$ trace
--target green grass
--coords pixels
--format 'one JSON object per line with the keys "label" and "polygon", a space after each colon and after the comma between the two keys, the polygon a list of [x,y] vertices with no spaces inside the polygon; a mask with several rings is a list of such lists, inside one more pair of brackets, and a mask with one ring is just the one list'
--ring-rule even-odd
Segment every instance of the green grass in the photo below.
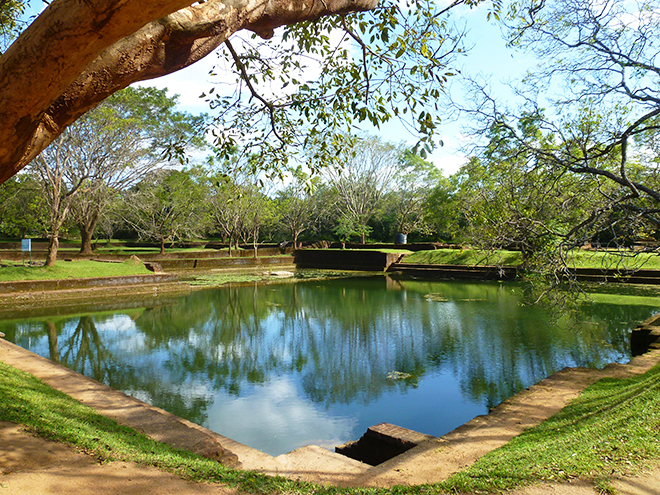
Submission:
{"label": "green grass", "polygon": [[500,250],[501,251],[489,251],[466,249],[437,249],[439,250],[419,251],[406,256],[403,261],[406,263],[425,264],[471,265],[493,265],[514,266],[520,264],[522,260],[521,252]]}
{"label": "green grass", "polygon": [[660,458],[660,364],[645,374],[624,380],[614,379],[603,379],[587,389],[580,397],[562,411],[540,425],[515,438],[503,447],[485,456],[473,466],[459,473],[440,485],[443,489],[469,492],[503,490],[539,482],[561,482],[577,477],[589,479],[596,485],[606,486],[610,477],[635,471],[650,460]]}
{"label": "green grass", "polygon": [[44,280],[118,276],[148,274],[152,273],[144,267],[142,263],[137,264],[129,260],[122,263],[106,263],[87,260],[81,260],[77,261],[57,261],[54,267],[41,266],[37,267],[31,266],[23,266],[19,263],[12,266],[5,266],[0,268],[0,282],[23,280]]}
{"label": "green grass", "polygon": [[626,269],[660,269],[660,256],[656,253],[636,253],[625,251],[599,251],[595,252],[578,250],[572,253],[568,261],[570,266],[585,268]]}
{"label": "green grass", "polygon": [[414,495],[432,493],[491,493],[546,481],[559,482],[577,477],[591,480],[594,485],[606,490],[611,476],[631,472],[660,456],[660,364],[645,374],[626,380],[604,379],[589,388],[572,404],[545,422],[515,438],[505,446],[488,454],[471,467],[438,484],[387,489],[345,489],[304,483],[226,468],[215,462],[152,440],[130,428],[124,427],[98,414],[92,409],[49,387],[31,375],[19,371],[0,362],[0,420],[21,424],[39,435],[75,446],[103,461],[120,460],[158,467],[192,480],[224,484],[248,493],[271,494],[377,494]]}
{"label": "green grass", "polygon": [[[515,266],[522,262],[522,256],[520,252],[503,250],[489,251],[466,249],[440,249],[431,251],[421,251],[405,256],[404,263],[429,264],[472,265],[492,265]],[[583,268],[628,269],[660,269],[660,255],[653,253],[636,253],[625,251],[600,251],[596,252],[577,250],[571,253],[567,261],[569,266]]]}

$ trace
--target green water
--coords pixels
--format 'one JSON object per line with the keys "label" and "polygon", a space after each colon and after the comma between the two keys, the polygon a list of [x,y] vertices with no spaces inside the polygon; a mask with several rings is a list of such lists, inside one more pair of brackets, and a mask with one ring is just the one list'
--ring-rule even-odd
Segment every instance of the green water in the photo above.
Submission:
{"label": "green water", "polygon": [[161,306],[68,316],[43,317],[0,322],[0,330],[13,342],[143,400],[275,456],[311,443],[329,448],[360,437],[369,426],[385,421],[433,435],[442,435],[565,366],[603,367],[609,363],[630,360],[629,335],[633,327],[659,310],[658,298],[600,294],[594,303],[580,306],[579,321],[525,305],[520,284],[400,281],[379,277],[303,282],[294,284],[245,286],[199,291]]}

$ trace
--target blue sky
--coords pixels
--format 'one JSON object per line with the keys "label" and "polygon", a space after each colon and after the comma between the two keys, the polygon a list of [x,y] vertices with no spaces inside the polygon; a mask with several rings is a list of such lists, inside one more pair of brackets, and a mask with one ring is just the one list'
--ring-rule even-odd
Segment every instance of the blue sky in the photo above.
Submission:
{"label": "blue sky", "polygon": [[[466,45],[471,48],[467,55],[460,57],[456,62],[463,75],[480,76],[486,80],[494,93],[503,98],[508,97],[505,81],[520,79],[533,62],[532,58],[525,54],[507,48],[501,34],[500,26],[495,22],[486,20],[486,9],[483,7],[474,9],[457,9],[452,12],[451,19],[459,26],[465,24],[468,31]],[[180,108],[192,113],[209,112],[208,106],[198,96],[214,86],[209,75],[217,59],[214,53],[190,67],[165,77],[143,82],[139,84],[168,88],[171,93],[179,94]],[[430,160],[447,175],[454,173],[466,160],[461,148],[467,139],[462,130],[467,121],[460,119],[456,121],[446,121],[441,130],[441,138],[445,144],[431,155]],[[416,139],[399,124],[388,124],[378,132],[374,129],[365,128],[364,131],[379,134],[383,139],[394,142],[406,141],[413,145]],[[451,94],[460,98],[461,92],[460,75],[451,82]]]}

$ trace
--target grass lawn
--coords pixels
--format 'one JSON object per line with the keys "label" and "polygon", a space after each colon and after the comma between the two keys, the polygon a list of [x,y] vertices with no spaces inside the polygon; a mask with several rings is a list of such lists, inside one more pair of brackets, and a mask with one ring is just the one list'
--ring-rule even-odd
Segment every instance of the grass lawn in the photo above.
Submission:
{"label": "grass lawn", "polygon": [[43,266],[37,267],[33,267],[24,266],[19,262],[11,266],[0,267],[0,282],[22,280],[44,280],[78,278],[103,277],[133,275],[148,274],[152,273],[144,267],[143,263],[136,263],[129,260],[122,263],[108,263],[86,260],[81,260],[77,261],[57,261],[54,267],[49,267]]}
{"label": "grass lawn", "polygon": [[437,249],[439,250],[419,251],[406,256],[403,261],[404,263],[427,264],[470,265],[493,265],[514,266],[520,264],[522,261],[521,253],[516,251],[507,251],[503,250],[495,251],[489,251],[466,249]]}
{"label": "grass lawn", "polygon": [[574,252],[569,260],[569,266],[588,268],[623,269],[660,269],[660,255],[656,253],[636,253],[625,251],[599,251],[595,252],[578,250]]}
{"label": "grass lawn", "polygon": [[604,379],[588,388],[576,401],[547,421],[515,438],[505,446],[487,455],[471,467],[438,484],[387,489],[345,489],[304,483],[226,468],[217,463],[154,441],[135,431],[97,414],[94,410],[51,388],[31,375],[19,371],[0,362],[0,420],[26,425],[31,431],[51,439],[74,445],[104,461],[120,460],[155,466],[197,481],[222,483],[248,493],[291,494],[397,494],[454,493],[458,491],[469,493],[491,493],[544,481],[560,481],[579,477],[589,479],[604,493],[610,492],[609,478],[615,474],[628,473],[642,467],[650,460],[660,457],[658,430],[660,423],[660,364],[645,374],[629,379]]}
{"label": "grass lawn", "polygon": [[613,476],[633,472],[650,460],[660,458],[660,446],[658,430],[660,426],[660,364],[645,374],[628,379],[604,379],[591,386],[576,400],[563,410],[540,425],[516,437],[503,447],[485,456],[474,465],[443,484],[445,488],[474,492],[481,490],[508,489],[537,482],[556,482],[578,477],[590,479],[603,493],[611,493],[608,480]]}
{"label": "grass lawn", "polygon": [[[439,249],[437,250],[421,251],[405,256],[404,263],[429,264],[472,265],[487,265],[516,266],[522,262],[521,252],[500,250],[495,251],[448,249]],[[568,262],[569,267],[588,268],[623,269],[660,269],[660,255],[653,253],[636,253],[625,251],[600,251],[596,252],[579,250],[575,250],[569,255]]]}

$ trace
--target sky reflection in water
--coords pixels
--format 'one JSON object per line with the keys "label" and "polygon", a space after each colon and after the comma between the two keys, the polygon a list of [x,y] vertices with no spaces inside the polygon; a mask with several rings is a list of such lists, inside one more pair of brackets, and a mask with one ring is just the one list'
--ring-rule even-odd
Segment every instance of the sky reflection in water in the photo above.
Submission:
{"label": "sky reflection in water", "polygon": [[169,306],[0,323],[0,329],[13,342],[173,413],[275,456],[311,443],[328,448],[360,437],[367,428],[382,421],[440,436],[565,366],[602,367],[609,363],[629,361],[629,330],[658,309],[628,298],[625,304],[595,303],[582,307],[579,326],[562,317],[559,322],[539,308],[521,305],[520,286],[514,284],[400,281],[378,277],[264,286],[234,287],[196,292]]}

